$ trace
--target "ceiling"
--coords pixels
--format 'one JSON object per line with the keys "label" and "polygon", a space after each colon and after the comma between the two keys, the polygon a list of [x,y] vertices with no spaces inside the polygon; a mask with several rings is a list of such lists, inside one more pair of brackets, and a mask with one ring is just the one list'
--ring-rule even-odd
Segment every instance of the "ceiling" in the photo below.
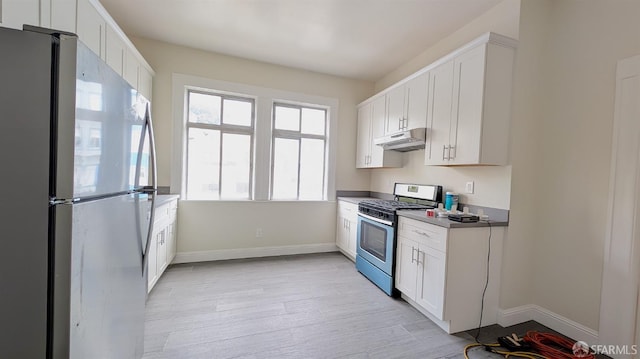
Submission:
{"label": "ceiling", "polygon": [[134,0],[99,0],[127,34],[244,58],[351,78],[376,81],[500,2],[502,0]]}

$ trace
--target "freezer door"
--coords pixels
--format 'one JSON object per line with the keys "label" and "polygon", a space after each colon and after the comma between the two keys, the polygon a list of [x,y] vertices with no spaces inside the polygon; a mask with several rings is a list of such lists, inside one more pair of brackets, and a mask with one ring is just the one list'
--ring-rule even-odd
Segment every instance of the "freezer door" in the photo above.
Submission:
{"label": "freezer door", "polygon": [[[104,62],[81,42],[77,42],[75,55],[71,43],[62,42],[60,48],[59,114],[57,124],[58,133],[56,188],[54,196],[61,199],[71,199],[101,196],[129,191],[136,187],[136,169],[138,160],[149,162],[150,156],[148,146],[142,148],[144,152],[140,159],[137,152],[141,149],[140,143],[145,140],[143,135],[144,117],[144,107],[137,92]],[[76,94],[73,109],[69,110],[68,103],[65,99],[68,94]],[[144,170],[145,166],[139,176],[144,184],[149,175]],[[72,68],[71,63],[75,64],[73,74],[69,74]]]}
{"label": "freezer door", "polygon": [[0,258],[0,358],[44,358],[46,352],[48,251],[49,133],[51,78],[51,37],[10,29],[0,28],[0,42],[4,49],[0,52],[0,83],[3,87],[0,91],[0,163],[2,167],[0,178],[0,196],[3,202],[0,208],[2,249]]}
{"label": "freezer door", "polygon": [[[142,274],[141,251],[142,236],[146,236],[147,217],[150,209],[149,197],[142,194],[130,194],[70,205],[57,206],[56,211],[58,233],[65,235],[65,228],[69,228],[71,241],[70,289],[69,293],[70,315],[65,318],[64,314],[56,319],[67,322],[70,329],[68,358],[141,358],[143,351],[144,323],[144,312],[146,293],[146,282]],[[63,276],[66,268],[56,267]],[[65,357],[61,350],[59,358]],[[63,243],[65,238],[58,238]],[[63,303],[65,298],[59,298]]]}

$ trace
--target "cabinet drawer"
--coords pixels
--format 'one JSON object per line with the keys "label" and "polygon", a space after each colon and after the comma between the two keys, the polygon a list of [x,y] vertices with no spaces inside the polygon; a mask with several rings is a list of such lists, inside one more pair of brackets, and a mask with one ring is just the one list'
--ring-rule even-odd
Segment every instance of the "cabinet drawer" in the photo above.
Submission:
{"label": "cabinet drawer", "polygon": [[355,222],[357,219],[358,206],[355,204],[348,202],[342,201],[338,201],[338,212],[340,216],[348,219],[351,221]]}
{"label": "cabinet drawer", "polygon": [[399,236],[405,237],[419,242],[419,243],[436,250],[446,252],[447,242],[446,243],[447,235],[447,229],[445,228],[406,218],[400,216],[399,225]]}
{"label": "cabinet drawer", "polygon": [[162,205],[156,208],[155,212],[155,216],[154,223],[159,223],[168,221],[172,221],[175,217],[177,212],[177,201],[173,201]]}

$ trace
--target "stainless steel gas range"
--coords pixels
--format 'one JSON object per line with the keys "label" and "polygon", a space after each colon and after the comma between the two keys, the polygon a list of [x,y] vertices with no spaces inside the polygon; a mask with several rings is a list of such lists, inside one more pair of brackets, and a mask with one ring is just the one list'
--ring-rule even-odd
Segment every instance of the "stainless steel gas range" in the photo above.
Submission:
{"label": "stainless steel gas range", "polygon": [[368,200],[360,202],[358,210],[356,269],[390,296],[397,295],[394,286],[394,261],[396,244],[397,220],[396,210],[423,210],[436,207],[438,202],[442,202],[442,187],[434,185],[423,185],[400,183],[396,183],[394,187],[395,200]]}

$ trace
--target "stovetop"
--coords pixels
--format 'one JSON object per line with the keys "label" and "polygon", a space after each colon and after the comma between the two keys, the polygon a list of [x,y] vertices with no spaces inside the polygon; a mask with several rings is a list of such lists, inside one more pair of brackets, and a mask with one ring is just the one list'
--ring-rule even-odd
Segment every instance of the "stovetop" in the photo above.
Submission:
{"label": "stovetop", "polygon": [[401,201],[393,200],[364,200],[366,201],[361,201],[359,205],[366,208],[371,208],[379,210],[384,211],[394,212],[398,210],[411,209],[422,209],[433,208],[433,206],[423,205],[424,204],[410,203]]}
{"label": "stovetop", "polygon": [[366,200],[360,202],[358,208],[358,212],[366,215],[386,221],[391,222],[391,226],[395,226],[396,220],[396,211],[401,210],[417,210],[433,208],[435,207],[431,205],[412,203],[394,200]]}
{"label": "stovetop", "polygon": [[442,202],[442,186],[436,185],[424,185],[401,183],[394,184],[394,192],[395,200],[365,200],[359,203],[358,210],[359,213],[386,225],[396,227],[396,210],[422,210],[436,207],[438,202]]}

